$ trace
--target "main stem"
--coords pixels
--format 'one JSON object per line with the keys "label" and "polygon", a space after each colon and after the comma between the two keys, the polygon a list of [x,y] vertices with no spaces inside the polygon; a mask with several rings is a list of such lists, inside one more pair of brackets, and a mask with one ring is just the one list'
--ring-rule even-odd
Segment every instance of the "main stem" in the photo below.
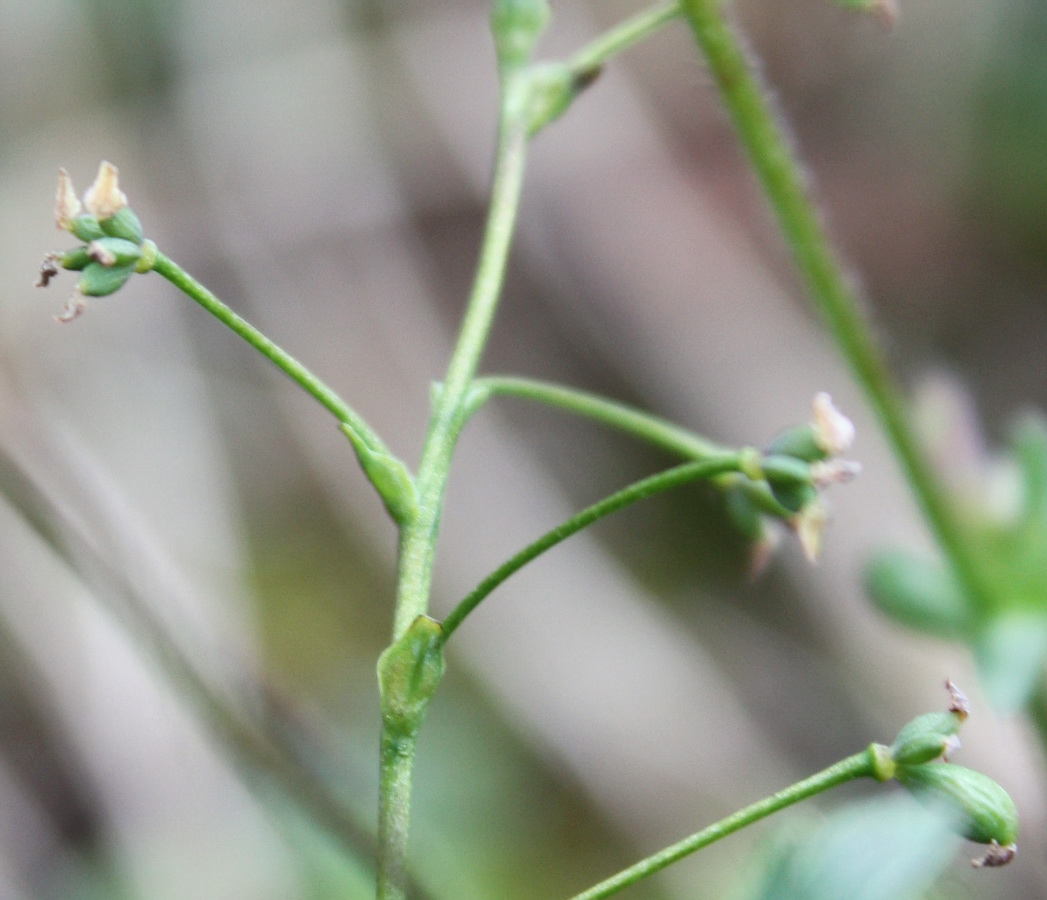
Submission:
{"label": "main stem", "polygon": [[[417,476],[418,512],[401,533],[397,592],[393,639],[398,640],[417,617],[424,614],[428,607],[435,548],[453,449],[465,419],[470,388],[485,346],[500,295],[518,209],[527,145],[526,125],[508,112],[510,92],[516,88],[512,77],[504,86],[497,154],[488,217],[476,277],[465,316],[444,382],[437,396]],[[387,722],[382,723],[379,811],[378,900],[403,900],[406,896],[405,865],[409,827],[411,786],[417,734],[393,736]]]}
{"label": "main stem", "polygon": [[571,900],[597,900],[608,897],[665,868],[671,864],[731,834],[791,805],[853,779],[874,774],[872,751],[867,750],[847,758],[820,772],[749,806],[618,873],[593,887],[571,898]]}
{"label": "main stem", "polygon": [[965,539],[908,420],[902,399],[864,318],[854,290],[816,212],[816,206],[808,193],[802,168],[773,113],[763,89],[737,35],[725,16],[723,0],[681,0],[681,7],[701,47],[750,160],[757,173],[811,295],[837,343],[866,394],[890,440],[937,540],[969,594],[983,600],[988,593],[980,572],[965,551]]}

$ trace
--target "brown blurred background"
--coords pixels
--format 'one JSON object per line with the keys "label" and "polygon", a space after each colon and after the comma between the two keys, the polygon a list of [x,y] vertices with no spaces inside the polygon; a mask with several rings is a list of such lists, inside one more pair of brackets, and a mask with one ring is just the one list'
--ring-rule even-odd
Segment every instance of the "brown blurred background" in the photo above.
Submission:
{"label": "brown blurred background", "polygon": [[[270,366],[157,276],[136,279],[65,328],[53,323],[75,281],[67,274],[43,293],[30,286],[43,253],[72,244],[51,223],[55,170],[64,165],[83,190],[103,158],[113,161],[149,238],[329,382],[413,465],[424,433],[430,383],[440,378],[469,284],[483,221],[496,101],[486,3],[476,0],[340,2],[333,0],[4,0],[0,23],[0,442],[147,601],[221,691],[257,672],[279,685],[337,754],[336,781],[363,811],[374,805],[377,726],[374,662],[390,631],[394,533],[328,416]],[[1047,897],[1043,764],[1021,723],[990,711],[963,648],[910,636],[871,611],[859,587],[862,564],[883,544],[930,545],[861,396],[811,313],[682,23],[624,55],[534,147],[516,251],[484,370],[551,378],[632,401],[726,443],[758,443],[807,416],[812,395],[827,389],[858,424],[862,479],[833,493],[834,519],[817,569],[789,541],[756,584],[715,496],[693,488],[636,507],[562,546],[494,594],[452,642],[449,671],[421,739],[413,847],[443,897],[516,899],[566,897],[641,855],[894,731],[913,714],[942,706],[944,677],[959,681],[976,704],[959,761],[988,772],[1015,795],[1025,820],[1020,861],[1005,872],[973,872],[958,858],[936,897]],[[993,445],[1016,410],[1047,404],[1044,352],[1047,324],[1047,7],[1039,0],[905,0],[894,32],[817,0],[747,1],[737,8],[905,384],[945,371],[968,390]],[[161,672],[157,657],[27,525],[21,513],[0,505],[0,898],[366,898],[367,878],[264,781],[246,785]],[[490,405],[469,425],[456,460],[440,547],[434,610],[440,615],[505,557],[574,510],[669,461],[593,424],[507,399]],[[740,835],[630,893],[638,899],[730,897],[753,854],[789,817]],[[543,53],[561,56],[641,6],[623,0],[558,1]],[[862,793],[855,787],[824,798],[828,810]]]}

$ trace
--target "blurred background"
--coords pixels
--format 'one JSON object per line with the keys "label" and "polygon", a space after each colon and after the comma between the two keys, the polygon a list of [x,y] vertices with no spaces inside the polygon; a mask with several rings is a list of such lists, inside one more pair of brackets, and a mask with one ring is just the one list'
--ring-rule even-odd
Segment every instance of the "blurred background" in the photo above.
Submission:
{"label": "blurred background", "polygon": [[[9,501],[0,506],[0,898],[366,898],[370,871],[195,716],[199,698],[179,665],[297,748],[365,824],[374,814],[378,722],[374,664],[390,630],[395,534],[328,415],[160,277],[137,278],[65,327],[53,322],[75,282],[67,273],[44,292],[31,287],[44,252],[74,244],[52,224],[55,171],[64,165],[82,192],[104,158],[112,161],[149,238],[343,394],[413,467],[424,435],[430,385],[441,377],[470,282],[483,221],[497,97],[485,2],[479,1],[4,0],[0,7],[0,472]],[[462,900],[565,897],[712,820],[893,733],[914,714],[943,707],[946,676],[961,684],[975,705],[958,761],[989,773],[1013,794],[1024,818],[1020,861],[1003,871],[971,871],[962,848],[933,897],[1047,897],[1043,761],[1021,721],[992,713],[963,647],[915,637],[877,616],[862,594],[861,569],[883,545],[931,546],[871,415],[807,304],[682,23],[624,55],[533,148],[517,246],[484,371],[550,378],[634,402],[727,444],[758,444],[807,417],[814,392],[827,389],[857,424],[861,479],[831,493],[834,515],[819,566],[809,566],[790,537],[757,582],[715,495],[694,487],[644,503],[574,538],[503,586],[459,631],[420,745],[412,849],[434,895]],[[901,379],[914,391],[930,377],[964,391],[986,435],[957,439],[953,463],[992,452],[1018,410],[1047,405],[1043,344],[1047,335],[1047,7],[1039,0],[905,0],[894,32],[818,0],[744,1],[737,8]],[[442,615],[495,565],[570,513],[670,460],[590,423],[504,399],[472,420],[457,455],[439,548],[434,614]],[[628,893],[653,900],[737,897],[776,837],[869,793],[854,785],[733,838]],[[561,56],[641,7],[625,0],[558,0],[542,53]]]}

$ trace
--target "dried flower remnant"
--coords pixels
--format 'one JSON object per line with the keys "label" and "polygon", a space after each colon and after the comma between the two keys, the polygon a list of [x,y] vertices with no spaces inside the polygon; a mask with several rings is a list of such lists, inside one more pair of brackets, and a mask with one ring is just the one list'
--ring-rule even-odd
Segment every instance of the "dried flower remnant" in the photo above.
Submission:
{"label": "dried flower remnant", "polygon": [[852,447],[856,434],[854,423],[834,405],[831,396],[825,392],[819,392],[814,398],[812,405],[814,436],[815,443],[830,457],[838,456]]}
{"label": "dried flower remnant", "polygon": [[103,161],[94,182],[84,195],[84,205],[88,213],[100,220],[110,219],[128,204],[127,197],[120,189],[118,183],[118,169],[107,161]]}
{"label": "dried flower remnant", "polygon": [[74,190],[70,176],[64,168],[60,168],[56,192],[55,213],[56,227],[60,230],[71,231],[75,220],[82,214],[83,207]]}

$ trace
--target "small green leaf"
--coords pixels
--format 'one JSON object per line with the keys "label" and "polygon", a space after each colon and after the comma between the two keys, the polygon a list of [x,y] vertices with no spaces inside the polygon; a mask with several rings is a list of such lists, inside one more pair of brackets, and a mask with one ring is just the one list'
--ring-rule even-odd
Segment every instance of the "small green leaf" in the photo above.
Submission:
{"label": "small green leaf", "polygon": [[401,637],[381,654],[377,665],[383,722],[392,735],[402,737],[415,735],[421,724],[428,705],[438,687],[444,673],[443,630],[440,623],[425,615],[416,618]]}
{"label": "small green leaf", "polygon": [[383,447],[373,448],[349,423],[342,423],[340,427],[350,440],[362,469],[379,494],[390,515],[399,526],[405,526],[417,515],[418,509],[416,488],[412,476],[404,463]]}
{"label": "small green leaf", "polygon": [[773,848],[758,883],[743,895],[747,900],[910,900],[922,897],[950,862],[958,842],[948,817],[923,807],[902,793],[857,804],[831,814],[821,826],[797,830],[795,823],[785,830],[786,837]]}

